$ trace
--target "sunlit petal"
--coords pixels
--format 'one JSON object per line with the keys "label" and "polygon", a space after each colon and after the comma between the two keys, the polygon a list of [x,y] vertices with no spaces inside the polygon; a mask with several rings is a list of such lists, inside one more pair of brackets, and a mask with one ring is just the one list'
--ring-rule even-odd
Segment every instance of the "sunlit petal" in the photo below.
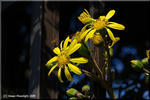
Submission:
{"label": "sunlit petal", "polygon": [[104,16],[100,16],[99,19],[101,20],[105,20],[106,17]]}
{"label": "sunlit petal", "polygon": [[89,29],[82,33],[80,37],[82,41],[82,39],[86,36],[86,34],[92,30],[92,28]]}
{"label": "sunlit petal", "polygon": [[70,39],[69,40],[69,35],[64,42],[63,48],[66,49],[67,46]]}
{"label": "sunlit petal", "polygon": [[56,56],[52,58],[46,63],[46,66],[50,66],[51,63],[57,61],[58,57]]}
{"label": "sunlit petal", "polygon": [[87,24],[86,23],[91,21],[95,21],[96,20],[92,18],[89,13],[85,8],[84,10],[86,11],[83,11],[83,14],[82,12],[78,18],[83,24]]}
{"label": "sunlit petal", "polygon": [[69,46],[69,49],[67,53],[67,55],[70,55],[76,51],[81,47],[81,44],[79,43],[75,45],[71,48]]}
{"label": "sunlit petal", "polygon": [[50,70],[48,74],[49,77],[51,73],[55,68],[56,68],[58,64],[57,64],[53,66]]}
{"label": "sunlit petal", "polygon": [[71,71],[75,73],[76,74],[81,75],[82,73],[79,68],[74,65],[70,63],[68,65]]}
{"label": "sunlit petal", "polygon": [[70,61],[74,63],[87,63],[88,61],[88,59],[81,57],[79,58],[71,58]]}
{"label": "sunlit petal", "polygon": [[87,14],[90,15],[88,11],[85,9],[84,9]]}
{"label": "sunlit petal", "polygon": [[86,29],[87,25],[85,25],[81,30],[80,34],[81,33],[82,33],[86,31]]}
{"label": "sunlit petal", "polygon": [[107,20],[108,20],[115,14],[115,10],[110,10],[107,14],[105,18]]}
{"label": "sunlit petal", "polygon": [[112,41],[115,41],[115,38],[113,34],[110,29],[106,28],[107,31],[109,36]]}
{"label": "sunlit petal", "polygon": [[69,81],[73,81],[73,79],[67,67],[65,65],[65,75]]}
{"label": "sunlit petal", "polygon": [[72,48],[77,44],[77,40],[75,39],[74,39],[69,46],[69,49],[68,50]]}
{"label": "sunlit petal", "polygon": [[58,71],[58,78],[60,82],[64,82],[63,81],[61,77],[61,66]]}
{"label": "sunlit petal", "polygon": [[60,46],[61,51],[63,48],[63,42],[65,41],[61,41]]}
{"label": "sunlit petal", "polygon": [[110,23],[106,26],[108,27],[119,30],[124,30],[125,28],[126,27],[121,24],[114,22],[108,22]]}
{"label": "sunlit petal", "polygon": [[117,37],[116,36],[115,41],[112,42],[111,46],[108,47],[111,48],[113,47],[115,43],[117,43],[120,39],[121,38]]}
{"label": "sunlit petal", "polygon": [[53,52],[58,55],[60,54],[60,49],[57,47],[53,49]]}
{"label": "sunlit petal", "polygon": [[90,31],[87,35],[85,39],[85,41],[86,43],[88,39],[92,38],[96,30],[95,28],[94,30]]}
{"label": "sunlit petal", "polygon": [[146,50],[146,54],[149,59],[150,57],[150,50]]}

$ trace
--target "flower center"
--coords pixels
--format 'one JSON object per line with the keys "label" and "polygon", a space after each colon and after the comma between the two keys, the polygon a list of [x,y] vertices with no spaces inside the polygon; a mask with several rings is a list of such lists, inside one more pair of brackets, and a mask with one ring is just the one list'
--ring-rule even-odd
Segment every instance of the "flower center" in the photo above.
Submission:
{"label": "flower center", "polygon": [[101,17],[100,18],[96,20],[96,21],[93,25],[93,27],[97,30],[104,29],[102,28],[106,27],[108,21],[104,20],[106,19]]}
{"label": "flower center", "polygon": [[64,54],[60,54],[58,57],[58,64],[59,66],[63,66],[68,63],[69,63],[69,56],[68,56]]}

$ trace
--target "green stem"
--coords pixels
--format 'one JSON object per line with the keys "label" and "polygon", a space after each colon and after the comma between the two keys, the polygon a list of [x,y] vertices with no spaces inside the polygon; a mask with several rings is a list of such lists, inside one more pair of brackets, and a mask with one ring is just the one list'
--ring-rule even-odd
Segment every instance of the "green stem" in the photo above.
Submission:
{"label": "green stem", "polygon": [[108,77],[107,82],[107,86],[109,86],[105,88],[109,95],[111,99],[116,99],[116,96],[112,87],[112,80],[113,82],[111,75],[111,62],[110,64],[111,60],[111,57],[109,52],[108,43],[104,38],[104,44],[105,48],[104,46],[106,53],[107,51],[107,56],[105,58],[106,65]]}

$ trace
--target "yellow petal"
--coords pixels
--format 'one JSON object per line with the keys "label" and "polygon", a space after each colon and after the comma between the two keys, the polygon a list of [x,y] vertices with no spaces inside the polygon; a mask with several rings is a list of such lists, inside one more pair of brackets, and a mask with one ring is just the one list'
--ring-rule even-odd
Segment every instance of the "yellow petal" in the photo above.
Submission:
{"label": "yellow petal", "polygon": [[53,66],[50,70],[48,74],[49,77],[51,73],[55,68],[56,68],[58,64],[57,64]]}
{"label": "yellow petal", "polygon": [[65,75],[69,81],[73,81],[73,79],[69,71],[68,70],[68,69],[65,65]]}
{"label": "yellow petal", "polygon": [[125,28],[126,27],[121,24],[119,24],[115,22],[108,22],[110,23],[106,26],[108,27],[119,30],[124,30]]}
{"label": "yellow petal", "polygon": [[110,29],[106,28],[107,31],[109,36],[112,41],[115,41],[115,38],[113,34]]}
{"label": "yellow petal", "polygon": [[48,66],[53,62],[57,61],[58,57],[56,56],[52,58],[46,63],[46,66]]}
{"label": "yellow petal", "polygon": [[69,37],[69,35],[64,42],[63,48],[66,49],[69,41],[70,40]]}
{"label": "yellow petal", "polygon": [[81,33],[82,33],[86,31],[86,29],[87,25],[85,25],[81,30],[80,34]]}
{"label": "yellow petal", "polygon": [[58,71],[58,78],[60,82],[64,82],[63,81],[61,77],[61,66]]}
{"label": "yellow petal", "polygon": [[53,49],[53,52],[58,55],[60,54],[60,49],[57,47]]}
{"label": "yellow petal", "polygon": [[83,24],[87,24],[86,23],[91,21],[95,21],[95,19],[91,18],[91,17],[88,11],[85,9],[86,10],[82,13],[80,15],[78,18]]}
{"label": "yellow petal", "polygon": [[67,53],[67,55],[70,55],[76,51],[81,47],[81,44],[79,43],[75,45],[71,48],[69,46],[69,49]]}
{"label": "yellow petal", "polygon": [[81,39],[82,40],[86,35],[89,31],[91,31],[92,28],[89,29],[82,33],[80,37]]}
{"label": "yellow petal", "polygon": [[79,68],[74,65],[70,63],[68,65],[71,71],[75,73],[76,74],[81,75],[82,73]]}
{"label": "yellow petal", "polygon": [[74,63],[87,63],[88,61],[88,59],[81,57],[79,58],[71,58],[70,61]]}
{"label": "yellow petal", "polygon": [[60,46],[61,51],[63,49],[63,45],[62,47],[64,41],[61,41]]}
{"label": "yellow petal", "polygon": [[104,16],[100,16],[99,19],[103,21],[103,19],[104,21],[106,17]]}
{"label": "yellow petal", "polygon": [[77,44],[77,40],[75,39],[74,39],[69,46],[69,48],[75,47],[73,46]]}
{"label": "yellow petal", "polygon": [[146,54],[149,59],[150,57],[150,50],[146,50]]}
{"label": "yellow petal", "polygon": [[130,61],[132,64],[136,64],[136,60],[132,60]]}
{"label": "yellow petal", "polygon": [[85,9],[84,9],[87,14],[90,15],[88,11]]}
{"label": "yellow petal", "polygon": [[114,44],[118,42],[120,39],[121,38],[117,37],[116,36],[115,41],[112,42],[111,46],[109,46],[109,48],[113,48],[111,47],[114,46]]}
{"label": "yellow petal", "polygon": [[110,10],[107,14],[105,18],[107,20],[108,20],[115,14],[115,10]]}
{"label": "yellow petal", "polygon": [[95,28],[94,30],[90,31],[87,35],[85,39],[85,43],[86,41],[87,43],[88,39],[92,38],[96,30]]}

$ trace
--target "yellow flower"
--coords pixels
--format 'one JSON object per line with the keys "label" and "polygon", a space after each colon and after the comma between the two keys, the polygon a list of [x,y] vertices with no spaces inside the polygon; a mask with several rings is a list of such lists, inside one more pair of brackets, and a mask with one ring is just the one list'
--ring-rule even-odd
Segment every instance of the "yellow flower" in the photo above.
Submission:
{"label": "yellow flower", "polygon": [[83,10],[86,10],[82,13],[80,15],[78,18],[83,24],[85,24],[90,21],[97,21],[91,17],[89,13],[86,9]]}
{"label": "yellow flower", "polygon": [[61,70],[64,69],[65,76],[66,76],[69,81],[72,81],[73,79],[69,71],[70,70],[76,74],[80,75],[82,73],[80,69],[78,67],[71,63],[87,63],[88,61],[88,60],[82,57],[76,58],[70,58],[70,55],[74,53],[76,51],[81,47],[81,44],[76,42],[78,41],[75,39],[73,40],[69,46],[68,47],[68,43],[70,40],[68,36],[64,42],[63,44],[63,40],[60,45],[60,49],[59,47],[54,48],[53,51],[57,56],[55,56],[49,60],[46,64],[46,66],[50,66],[53,62],[57,62],[56,63],[50,70],[48,74],[49,76],[53,70],[57,67],[59,67],[58,74],[58,80],[59,78],[60,82],[64,82],[63,81],[61,77]]}
{"label": "yellow flower", "polygon": [[[113,34],[109,28],[111,28],[119,30],[123,30],[126,28],[124,26],[115,22],[109,22],[109,19],[115,14],[115,10],[110,10],[106,16],[100,16],[98,20],[97,18],[96,21],[92,23],[89,23],[90,26],[92,26],[81,35],[81,38],[86,37],[85,40],[86,43],[88,39],[92,37],[93,37],[94,33],[98,30],[104,29],[104,27],[107,31],[110,38],[113,42],[111,46],[109,46],[110,48],[120,39],[117,37],[115,38]],[[90,17],[91,21],[95,20],[91,18]],[[85,19],[89,19],[89,17],[87,18],[83,18]],[[90,20],[86,20],[86,21],[90,21]]]}

